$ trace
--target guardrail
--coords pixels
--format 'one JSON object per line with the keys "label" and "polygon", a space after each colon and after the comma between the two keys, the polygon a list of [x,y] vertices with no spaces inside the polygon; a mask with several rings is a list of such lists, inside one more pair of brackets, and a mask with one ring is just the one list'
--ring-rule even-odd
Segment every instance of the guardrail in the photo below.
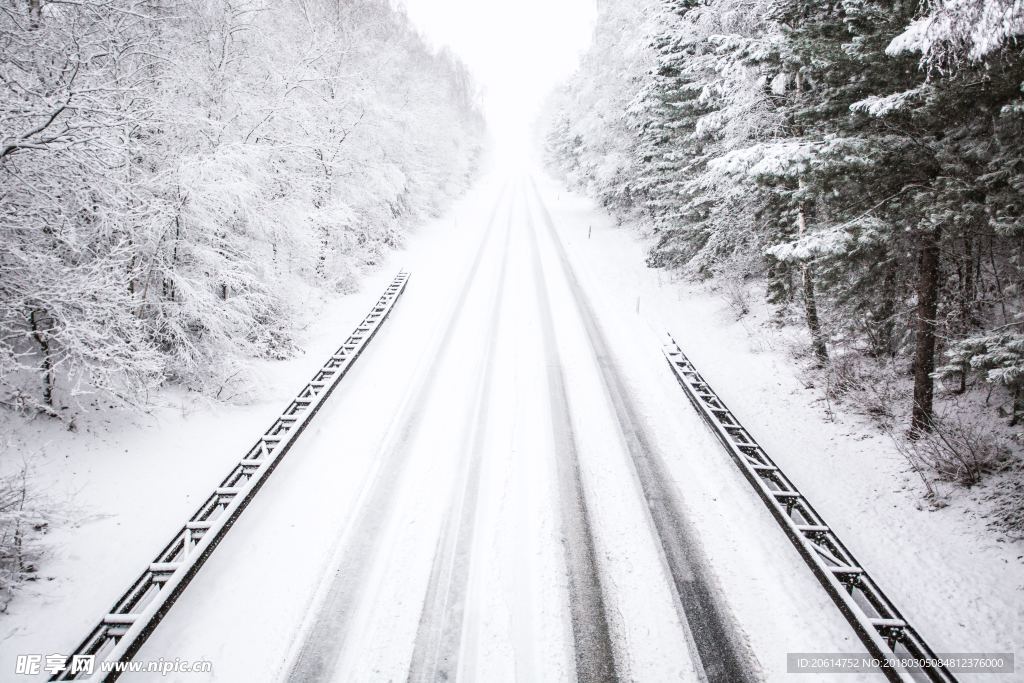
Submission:
{"label": "guardrail", "polygon": [[931,682],[955,683],[955,677],[941,664],[911,672],[889,665],[894,658],[911,658],[918,661],[937,661],[936,656],[801,493],[736,418],[680,349],[670,335],[663,351],[677,379],[691,402],[722,443],[829,595],[863,642],[871,656],[887,664],[881,667],[882,673],[893,682],[920,680],[922,676]]}
{"label": "guardrail", "polygon": [[116,671],[103,674],[76,670],[76,664],[91,656],[93,664],[130,660],[166,614],[176,600],[319,410],[385,321],[407,284],[410,274],[403,271],[396,276],[364,319],[229,473],[220,484],[66,660],[64,670],[51,676],[50,681],[97,679],[114,680],[119,675]]}

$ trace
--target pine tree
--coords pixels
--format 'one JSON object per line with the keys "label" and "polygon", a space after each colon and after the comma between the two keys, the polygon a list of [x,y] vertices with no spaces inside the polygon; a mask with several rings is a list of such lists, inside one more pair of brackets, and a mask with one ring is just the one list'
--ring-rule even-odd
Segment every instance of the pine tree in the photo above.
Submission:
{"label": "pine tree", "polygon": [[[935,365],[950,339],[957,367],[970,368],[972,349],[989,349],[991,329],[1020,331],[1024,253],[1020,238],[1024,223],[1024,56],[1014,38],[1024,33],[1024,6],[1012,0],[929,0],[918,17],[918,5],[897,0],[714,0],[694,4],[680,0],[662,4],[647,44],[656,66],[640,76],[630,110],[591,115],[591,121],[628,121],[637,158],[624,185],[658,235],[648,262],[703,276],[723,273],[733,255],[763,251],[768,300],[781,306],[800,299],[814,357],[825,364],[832,352],[865,354],[882,362],[907,361],[913,375],[911,432],[927,431],[934,421]],[[564,142],[580,160],[599,152],[602,132],[591,129]],[[583,79],[600,79],[601,52],[594,54]],[[958,391],[983,374],[961,370]]]}
{"label": "pine tree", "polygon": [[638,94],[627,112],[627,119],[637,139],[636,177],[632,186],[646,217],[659,237],[647,261],[651,266],[684,265],[699,248],[707,236],[696,236],[691,229],[700,219],[699,208],[695,207],[685,189],[685,179],[695,174],[702,155],[703,142],[694,135],[697,120],[708,108],[701,100],[702,84],[693,71],[693,62],[702,46],[686,17],[699,3],[689,0],[665,0],[659,20],[662,30],[653,40],[651,47],[656,57],[656,64],[644,77]]}

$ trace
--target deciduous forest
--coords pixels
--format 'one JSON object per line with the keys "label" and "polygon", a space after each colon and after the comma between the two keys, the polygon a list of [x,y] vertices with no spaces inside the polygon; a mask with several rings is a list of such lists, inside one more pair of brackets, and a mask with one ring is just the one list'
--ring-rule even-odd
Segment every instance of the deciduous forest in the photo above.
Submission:
{"label": "deciduous forest", "polygon": [[151,389],[170,380],[223,399],[243,376],[245,359],[288,355],[298,311],[309,293],[348,291],[414,221],[439,212],[468,182],[477,157],[482,124],[466,69],[451,55],[429,49],[402,14],[382,0],[257,2],[217,0],[183,3],[148,0],[12,0],[0,4],[0,386],[2,404],[19,411],[63,415],[106,404],[145,407]]}

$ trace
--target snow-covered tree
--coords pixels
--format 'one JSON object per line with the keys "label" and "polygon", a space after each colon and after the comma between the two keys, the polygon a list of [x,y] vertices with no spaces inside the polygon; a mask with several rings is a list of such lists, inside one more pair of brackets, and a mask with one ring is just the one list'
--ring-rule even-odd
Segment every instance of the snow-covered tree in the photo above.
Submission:
{"label": "snow-covered tree", "polygon": [[1019,0],[929,0],[926,12],[908,25],[904,31],[893,39],[888,49],[891,54],[906,52],[921,52],[926,63],[941,68],[951,68],[966,60],[979,61],[1002,49],[1011,41],[1024,34],[1024,4]]}
{"label": "snow-covered tree", "polygon": [[604,135],[635,155],[617,184],[630,190],[632,217],[658,233],[649,262],[701,276],[722,272],[734,255],[760,251],[769,301],[783,307],[800,301],[815,357],[827,363],[830,343],[879,359],[905,358],[913,373],[912,426],[917,431],[930,428],[935,362],[949,340],[978,338],[996,325],[1020,328],[1024,294],[1018,287],[1024,255],[1018,236],[1024,223],[1024,167],[1021,90],[1024,79],[1024,57],[1016,40],[1022,31],[1022,4],[1016,0],[933,0],[924,5],[886,0],[750,0],[664,1],[653,12],[640,0],[632,0],[599,17],[599,32],[614,27],[614,18],[642,8],[653,24],[621,36],[651,53],[652,68],[607,81],[599,64],[615,63],[614,48],[599,40],[567,91],[575,94],[611,81],[632,94],[595,111],[601,101],[589,101],[584,114],[563,104],[548,141],[562,172],[616,209],[593,172]]}
{"label": "snow-covered tree", "polygon": [[0,13],[0,380],[10,402],[51,411],[80,394],[106,395],[130,403],[141,401],[146,389],[170,378],[215,394],[246,358],[288,353],[295,314],[310,288],[342,291],[398,241],[409,223],[436,212],[464,186],[475,164],[481,124],[465,69],[448,55],[429,51],[403,15],[384,0],[283,0],[201,0],[182,12],[163,4],[131,0],[85,0],[78,2],[9,0]]}
{"label": "snow-covered tree", "polygon": [[634,189],[636,145],[629,123],[622,114],[636,94],[640,79],[653,62],[654,57],[647,43],[654,23],[653,10],[657,8],[657,0],[642,0],[631,3],[602,3],[592,48],[582,58],[579,77],[557,92],[549,108],[558,125],[557,132],[547,135],[547,161],[572,184],[587,187],[602,203],[622,216],[638,209]]}

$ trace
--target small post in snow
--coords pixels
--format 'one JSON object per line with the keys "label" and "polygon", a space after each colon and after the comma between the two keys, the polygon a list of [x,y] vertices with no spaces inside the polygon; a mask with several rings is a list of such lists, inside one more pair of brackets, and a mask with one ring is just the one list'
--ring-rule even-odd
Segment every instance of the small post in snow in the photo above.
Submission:
{"label": "small post in snow", "polygon": [[592,231],[592,225],[588,225],[588,239],[592,238],[591,237]]}
{"label": "small post in snow", "polygon": [[640,310],[640,296],[638,295],[636,299],[636,306],[635,310],[636,314],[639,314]]}

